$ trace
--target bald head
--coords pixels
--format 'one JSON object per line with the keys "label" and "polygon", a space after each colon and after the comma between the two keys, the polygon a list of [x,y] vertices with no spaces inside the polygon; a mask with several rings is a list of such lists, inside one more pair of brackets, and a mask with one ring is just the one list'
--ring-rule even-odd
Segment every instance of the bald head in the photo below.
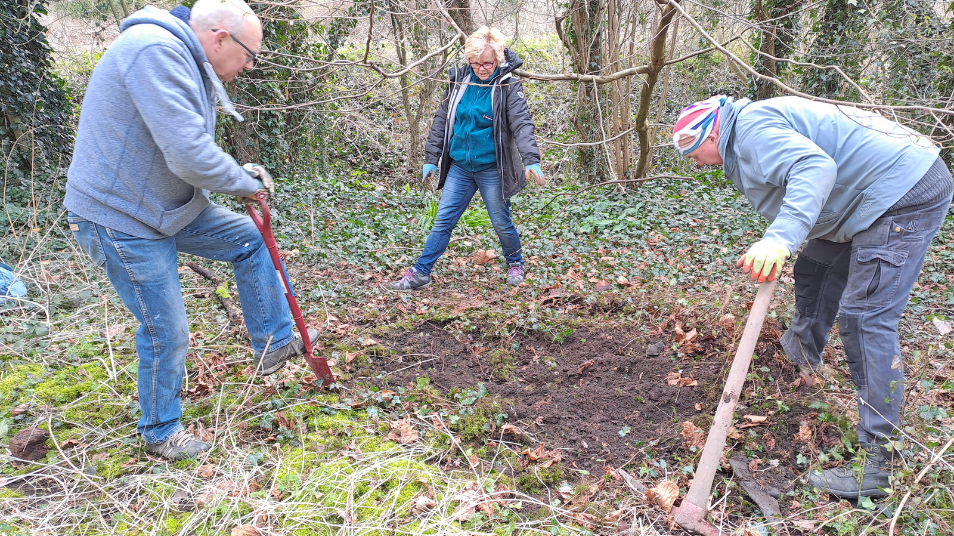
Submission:
{"label": "bald head", "polygon": [[253,67],[254,57],[261,51],[262,31],[260,20],[243,0],[197,0],[192,9],[189,23],[219,79],[227,82],[232,80],[243,70]]}

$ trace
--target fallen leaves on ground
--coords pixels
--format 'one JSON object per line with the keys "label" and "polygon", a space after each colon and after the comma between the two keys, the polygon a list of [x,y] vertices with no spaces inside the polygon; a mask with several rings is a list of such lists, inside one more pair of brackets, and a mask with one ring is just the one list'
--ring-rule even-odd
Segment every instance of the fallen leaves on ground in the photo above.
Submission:
{"label": "fallen leaves on ground", "polygon": [[672,386],[685,387],[698,385],[698,381],[697,381],[690,377],[683,377],[679,371],[676,371],[668,373],[667,378],[667,383]]}
{"label": "fallen leaves on ground", "polygon": [[425,495],[420,495],[415,499],[414,504],[411,509],[412,515],[418,516],[427,511],[435,507],[436,503],[433,499]]}
{"label": "fallen leaves on ground", "polygon": [[11,411],[11,416],[18,416],[27,413],[31,407],[33,403],[27,402],[14,407]]}
{"label": "fallen leaves on ground", "polygon": [[736,327],[736,317],[731,314],[726,314],[721,317],[719,321],[720,326],[725,330],[731,334],[735,331]]}
{"label": "fallen leaves on ground", "polygon": [[701,450],[705,446],[706,436],[705,432],[690,421],[686,421],[682,423],[682,430],[680,434],[686,442],[687,449],[694,447]]}
{"label": "fallen leaves on ground", "polygon": [[581,375],[583,374],[585,370],[591,367],[595,364],[595,360],[590,359],[581,364],[579,368],[578,369],[578,374]]}
{"label": "fallen leaves on ground", "polygon": [[539,467],[543,468],[547,468],[556,463],[560,462],[562,458],[561,454],[558,450],[546,451],[544,445],[540,444],[539,446],[532,450],[528,448],[520,452],[523,457],[520,461],[522,465],[526,466],[531,462],[538,462]]}
{"label": "fallen leaves on ground", "polygon": [[677,482],[667,480],[661,482],[655,487],[646,491],[646,500],[659,506],[668,514],[672,509],[674,503],[679,496],[679,488]]}
{"label": "fallen leaves on ground", "polygon": [[401,444],[408,444],[418,440],[419,438],[419,434],[413,427],[410,422],[410,418],[406,416],[406,418],[388,423],[391,429],[387,437],[389,440],[397,442]]}
{"label": "fallen leaves on ground", "polygon": [[812,437],[812,433],[811,429],[806,421],[800,421],[799,432],[794,436],[794,440],[798,441],[809,442]]}
{"label": "fallen leaves on ground", "polygon": [[478,249],[473,256],[474,262],[478,265],[485,265],[493,261],[498,256],[494,250],[490,250]]}
{"label": "fallen leaves on ground", "polygon": [[743,418],[748,420],[751,422],[738,424],[735,428],[742,429],[758,426],[766,425],[768,422],[768,416],[750,415],[744,415]]}
{"label": "fallen leaves on ground", "polygon": [[262,536],[262,532],[258,528],[253,525],[240,525],[233,528],[230,533],[231,536]]}
{"label": "fallen leaves on ground", "polygon": [[501,428],[501,433],[505,435],[512,435],[516,437],[524,436],[524,434],[519,428],[512,424],[506,422]]}

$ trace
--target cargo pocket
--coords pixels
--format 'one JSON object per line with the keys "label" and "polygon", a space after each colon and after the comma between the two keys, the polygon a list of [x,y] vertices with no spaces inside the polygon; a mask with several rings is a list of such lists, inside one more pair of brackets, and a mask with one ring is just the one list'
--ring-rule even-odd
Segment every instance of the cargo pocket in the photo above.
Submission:
{"label": "cargo pocket", "polygon": [[88,221],[72,214],[68,216],[69,227],[75,239],[79,246],[90,258],[94,264],[101,268],[105,265],[107,259],[95,225]]}
{"label": "cargo pocket", "polygon": [[858,271],[850,277],[849,284],[852,296],[864,300],[869,306],[878,307],[888,304],[895,295],[908,254],[906,251],[901,251],[873,248],[863,248],[858,250],[857,257]]}

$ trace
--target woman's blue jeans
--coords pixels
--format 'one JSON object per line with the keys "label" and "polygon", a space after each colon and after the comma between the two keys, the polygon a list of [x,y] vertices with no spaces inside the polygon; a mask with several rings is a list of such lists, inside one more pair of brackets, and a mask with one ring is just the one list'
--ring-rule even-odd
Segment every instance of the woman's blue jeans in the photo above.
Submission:
{"label": "woman's blue jeans", "polygon": [[142,415],[137,428],[147,443],[161,443],[182,427],[179,420],[182,415],[180,395],[189,343],[189,326],[177,269],[177,252],[232,263],[246,325],[254,350],[261,352],[267,347],[269,351],[280,348],[293,341],[292,321],[284,292],[259,231],[249,217],[239,215],[219,205],[211,204],[195,220],[174,236],[158,239],[143,239],[91,222],[69,212],[68,218],[75,238],[80,246],[98,266],[102,267],[120,298],[141,324],[136,334],[136,348],[139,359],[137,376],[139,401]]}
{"label": "woman's blue jeans", "polygon": [[510,202],[503,200],[501,180],[496,166],[476,173],[466,171],[456,164],[452,164],[445,181],[437,214],[423,251],[414,268],[421,274],[429,275],[436,261],[445,251],[454,228],[468,206],[475,193],[479,190],[500,243],[508,265],[522,265],[523,261],[519,236],[510,214]]}

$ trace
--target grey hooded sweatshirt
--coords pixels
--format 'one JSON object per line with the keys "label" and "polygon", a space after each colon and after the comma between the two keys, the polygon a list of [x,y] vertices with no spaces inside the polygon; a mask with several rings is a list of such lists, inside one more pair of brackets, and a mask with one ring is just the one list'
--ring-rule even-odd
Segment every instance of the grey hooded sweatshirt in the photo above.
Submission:
{"label": "grey hooded sweatshirt", "polygon": [[191,222],[209,205],[209,191],[233,195],[252,195],[257,189],[257,182],[214,142],[216,92],[208,74],[212,71],[197,37],[188,25],[165,11],[150,6],[133,14],[122,23],[122,33],[104,54],[94,69],[83,102],[72,163],[69,169],[65,205],[70,211],[90,221],[140,238],[155,239],[174,235]]}

